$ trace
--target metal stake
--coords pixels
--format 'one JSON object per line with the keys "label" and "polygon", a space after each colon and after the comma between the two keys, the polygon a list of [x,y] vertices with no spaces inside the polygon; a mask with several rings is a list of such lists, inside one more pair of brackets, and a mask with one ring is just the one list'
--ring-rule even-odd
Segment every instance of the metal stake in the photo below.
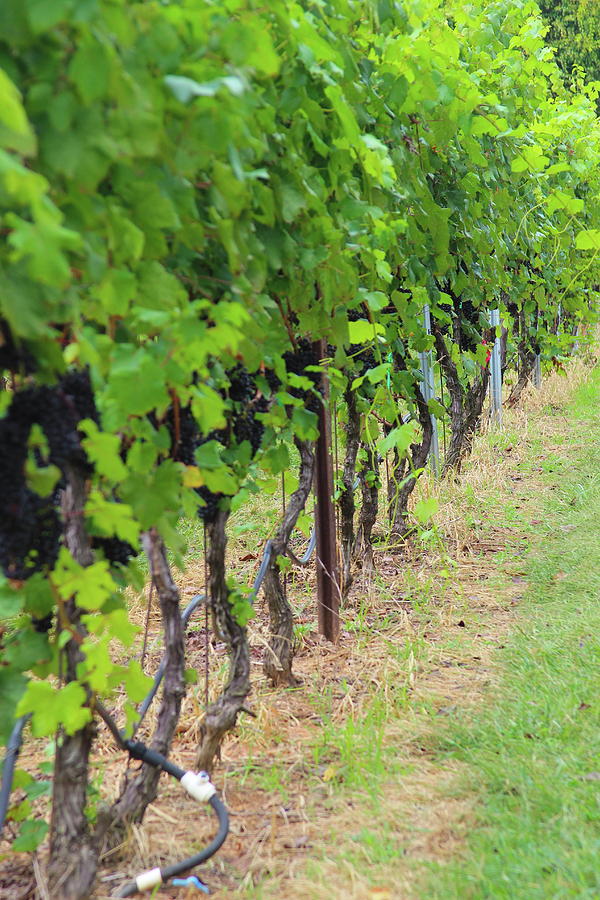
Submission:
{"label": "metal stake", "polygon": [[[316,450],[316,470],[315,474],[316,492],[317,575],[318,623],[319,633],[332,642],[336,642],[339,634],[339,602],[340,594],[336,547],[336,527],[333,497],[334,493],[333,468],[331,453],[331,425],[329,411],[329,380],[324,372],[322,378],[323,401],[319,407],[319,434]],[[320,360],[327,355],[326,339],[314,343],[314,349]]]}
{"label": "metal stake", "polygon": [[[502,384],[501,361],[501,338],[496,334],[493,347],[491,351],[490,371],[491,410],[493,419],[497,425],[502,425]],[[497,329],[500,325],[500,316],[498,308],[490,311],[490,324],[492,328]]]}
{"label": "metal stake", "polygon": [[542,385],[541,364],[541,358],[540,353],[536,354],[534,369],[533,374],[533,384],[536,388],[540,389]]}
{"label": "metal stake", "polygon": [[[419,354],[420,358],[421,372],[422,376],[421,383],[421,389],[426,402],[434,398],[435,394],[433,362],[431,349],[428,351],[423,351]],[[438,476],[440,459],[437,419],[431,413],[432,435],[429,457],[432,470],[434,475]],[[431,334],[431,327],[430,310],[429,305],[425,305],[423,309],[423,316],[424,324],[427,334]]]}

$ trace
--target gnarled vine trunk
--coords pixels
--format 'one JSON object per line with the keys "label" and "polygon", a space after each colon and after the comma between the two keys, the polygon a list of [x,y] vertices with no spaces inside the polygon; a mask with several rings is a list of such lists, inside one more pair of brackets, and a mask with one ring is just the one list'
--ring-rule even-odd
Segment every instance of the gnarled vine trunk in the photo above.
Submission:
{"label": "gnarled vine trunk", "polygon": [[[429,409],[419,385],[415,383],[414,388],[417,417],[422,431],[421,440],[410,446],[410,455],[399,461],[395,453],[395,465],[393,471],[393,475],[396,485],[393,495],[390,510],[391,537],[395,540],[400,540],[404,538],[410,529],[408,521],[408,501],[415,486],[420,473],[426,465],[430,449],[433,432],[433,428]],[[404,360],[395,354],[395,363],[400,368],[406,368]]]}
{"label": "gnarled vine trunk", "polygon": [[365,456],[364,462],[358,473],[361,487],[362,501],[357,532],[357,536],[354,553],[354,558],[362,567],[364,574],[370,574],[374,568],[374,558],[372,542],[372,531],[377,519],[379,503],[379,477],[377,455],[375,448],[363,441],[362,446]]}
{"label": "gnarled vine trunk", "polygon": [[342,479],[343,488],[339,499],[342,565],[342,596],[346,597],[353,581],[351,566],[356,539],[354,528],[355,500],[354,499],[357,457],[360,444],[360,415],[358,411],[356,394],[349,384],[345,392],[345,397],[348,419],[346,426],[346,446]]}
{"label": "gnarled vine trunk", "polygon": [[[180,611],[180,593],[172,578],[165,545],[156,529],[151,529],[141,537],[149,564],[150,575],[158,596],[162,616],[165,660],[166,664],[161,702],[156,725],[150,747],[163,755],[168,756],[180,713],[182,701],[185,694],[185,636]],[[99,817],[97,835],[105,850],[120,843],[129,824],[141,822],[148,806],[156,797],[161,770],[143,762],[135,777],[127,781],[119,797],[107,812]]]}
{"label": "gnarled vine trunk", "polygon": [[[49,896],[54,900],[83,900],[90,897],[96,876],[98,853],[96,843],[91,833],[86,815],[89,758],[95,734],[93,722],[71,735],[58,734],[55,756],[50,834],[50,854],[47,872]],[[87,495],[85,474],[72,465],[67,472],[67,483],[63,493],[62,506],[65,523],[65,542],[74,559],[82,566],[89,566],[94,560],[88,536],[85,531],[83,512]],[[77,638],[70,638],[64,650],[64,677],[67,682],[76,680],[76,666],[82,659]],[[75,633],[79,631],[80,610],[72,599],[63,605],[57,628],[67,627]]]}
{"label": "gnarled vine trunk", "polygon": [[439,324],[436,320],[432,320],[432,326],[438,359],[444,373],[450,399],[451,434],[444,461],[442,475],[446,475],[450,470],[459,471],[464,457],[470,453],[474,436],[480,424],[483,407],[488,388],[490,374],[489,365],[479,366],[479,371],[473,382],[467,387],[463,387],[456,366],[451,357]]}
{"label": "gnarled vine trunk", "polygon": [[518,313],[518,317],[515,321],[515,330],[517,334],[518,368],[518,375],[517,380],[512,388],[506,404],[511,407],[515,406],[519,401],[526,386],[530,382],[535,365],[536,359],[536,348],[532,346],[528,330],[525,311],[521,308]]}
{"label": "gnarled vine trunk", "polygon": [[209,572],[209,600],[216,624],[228,648],[230,663],[228,682],[221,696],[208,707],[201,728],[201,738],[196,757],[196,765],[200,770],[211,771],[225,734],[234,727],[250,689],[250,661],[246,627],[239,624],[233,613],[225,574],[226,524],[229,514],[229,510],[219,510],[214,520],[207,526],[208,540],[207,556]]}
{"label": "gnarled vine trunk", "polygon": [[292,672],[293,652],[293,612],[285,594],[278,562],[278,558],[287,554],[290,537],[300,514],[306,504],[313,482],[315,459],[314,449],[310,442],[295,440],[300,455],[299,482],[297,489],[290,497],[285,511],[271,544],[271,557],[264,584],[264,590],[269,610],[270,630],[269,643],[263,658],[263,667],[265,674],[275,686],[282,684],[294,685],[299,682]]}

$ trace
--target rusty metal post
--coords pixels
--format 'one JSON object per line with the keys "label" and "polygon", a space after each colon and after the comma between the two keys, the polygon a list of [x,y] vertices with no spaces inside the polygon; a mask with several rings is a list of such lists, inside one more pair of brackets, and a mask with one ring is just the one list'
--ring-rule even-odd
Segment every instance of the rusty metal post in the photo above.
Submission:
{"label": "rusty metal post", "polygon": [[[317,551],[316,558],[317,574],[318,630],[328,640],[336,643],[339,632],[339,603],[340,593],[337,561],[335,515],[333,496],[333,465],[331,453],[331,428],[329,410],[329,381],[324,373],[322,377],[323,402],[320,406],[319,417],[319,435],[316,451],[316,469],[315,474]],[[314,343],[314,349],[320,360],[328,354],[325,339]]]}

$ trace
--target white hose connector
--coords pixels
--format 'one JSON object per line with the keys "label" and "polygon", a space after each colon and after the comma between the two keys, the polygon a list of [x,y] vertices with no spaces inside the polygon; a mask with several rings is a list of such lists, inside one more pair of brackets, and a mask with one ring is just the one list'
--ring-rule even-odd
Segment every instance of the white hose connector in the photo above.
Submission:
{"label": "white hose connector", "polygon": [[185,790],[195,799],[201,802],[208,802],[216,793],[216,789],[210,781],[209,775],[205,772],[196,773],[189,771],[184,774],[180,781]]}
{"label": "white hose connector", "polygon": [[163,881],[160,868],[157,867],[142,873],[136,877],[135,881],[138,891],[142,892],[143,891],[148,890],[158,885],[162,884]]}

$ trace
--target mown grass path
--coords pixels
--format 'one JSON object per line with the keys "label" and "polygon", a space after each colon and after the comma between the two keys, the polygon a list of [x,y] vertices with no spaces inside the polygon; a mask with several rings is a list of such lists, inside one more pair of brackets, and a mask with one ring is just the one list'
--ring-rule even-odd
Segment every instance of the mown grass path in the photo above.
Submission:
{"label": "mown grass path", "polygon": [[473,715],[458,715],[443,734],[438,750],[440,757],[466,763],[467,781],[463,787],[477,796],[475,822],[470,825],[465,852],[447,864],[435,865],[423,882],[419,896],[435,898],[521,898],[525,900],[600,897],[600,371],[596,368],[568,411],[560,452],[546,458],[544,516],[533,526],[542,537],[525,566],[528,587],[519,611],[519,618],[504,648],[501,680],[490,704]]}

